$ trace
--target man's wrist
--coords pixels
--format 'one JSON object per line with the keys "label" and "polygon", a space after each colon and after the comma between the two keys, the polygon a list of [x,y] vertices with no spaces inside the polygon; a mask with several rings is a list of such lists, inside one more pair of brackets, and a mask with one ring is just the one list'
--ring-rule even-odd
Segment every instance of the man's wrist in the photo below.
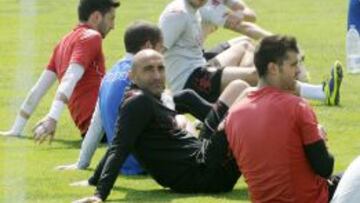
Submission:
{"label": "man's wrist", "polygon": [[63,108],[64,108],[65,104],[63,101],[59,100],[55,100],[52,104],[51,108],[48,114],[48,117],[54,120],[54,121],[58,121],[62,112]]}

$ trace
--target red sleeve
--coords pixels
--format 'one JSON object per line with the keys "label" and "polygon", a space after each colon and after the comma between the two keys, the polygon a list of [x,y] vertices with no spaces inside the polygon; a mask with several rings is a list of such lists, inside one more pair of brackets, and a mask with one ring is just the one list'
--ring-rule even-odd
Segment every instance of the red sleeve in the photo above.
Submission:
{"label": "red sleeve", "polygon": [[318,124],[316,116],[314,112],[307,102],[303,101],[302,101],[298,103],[297,116],[297,123],[300,130],[301,136],[302,141],[304,145],[307,145],[323,139],[319,132],[318,128]]}
{"label": "red sleeve", "polygon": [[95,61],[97,57],[101,54],[102,46],[102,39],[100,35],[101,34],[95,33],[97,34],[91,33],[87,33],[75,44],[70,61],[70,63],[77,63],[83,66],[85,70],[92,65],[90,64]]}
{"label": "red sleeve", "polygon": [[55,73],[56,73],[56,68],[55,59],[58,46],[56,46],[55,49],[54,49],[49,62],[46,68],[46,69]]}

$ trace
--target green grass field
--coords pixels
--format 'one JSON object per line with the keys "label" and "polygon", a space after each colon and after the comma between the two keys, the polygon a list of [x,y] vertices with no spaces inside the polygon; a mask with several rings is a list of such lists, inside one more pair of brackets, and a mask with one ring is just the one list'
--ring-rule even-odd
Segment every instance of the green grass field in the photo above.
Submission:
{"label": "green grass field", "polygon": [[[53,47],[60,37],[74,27],[77,21],[76,9],[77,0],[56,1],[42,0],[0,0],[0,130],[6,130],[11,126],[21,102],[47,63]],[[68,112],[64,113],[58,127],[55,141],[51,147],[46,144],[36,146],[31,138],[31,127],[47,112],[55,90],[54,86],[41,103],[31,118],[25,130],[25,137],[21,139],[13,138],[0,138],[0,202],[12,203],[29,202],[68,202],[92,194],[95,188],[73,188],[67,185],[71,182],[88,178],[105,150],[104,146],[98,150],[89,170],[85,171],[70,171],[60,172],[53,170],[56,165],[75,162],[81,145],[79,133],[70,119]],[[320,83],[328,73],[330,66],[336,58],[344,62],[344,54],[347,2],[343,0],[323,1],[303,0],[281,1],[258,0],[246,2],[257,11],[259,24],[275,33],[291,34],[297,37],[306,54],[306,63],[311,73],[311,82]],[[341,107],[329,107],[317,102],[312,102],[317,113],[319,122],[326,127],[329,137],[329,147],[336,158],[336,172],[341,171],[359,154],[360,148],[359,126],[360,118],[359,106],[360,75],[346,75],[342,88]],[[148,177],[126,177],[120,176],[108,202],[239,202],[248,202],[247,187],[242,178],[239,180],[233,192],[219,195],[179,195],[161,187]],[[160,13],[169,0],[155,0],[147,1],[135,0],[127,1],[123,0],[121,8],[117,12],[116,29],[112,31],[104,42],[104,47],[107,67],[111,67],[124,53],[122,38],[125,27],[134,20],[143,19],[156,22]],[[219,31],[209,38],[206,47],[238,35],[233,32]]]}

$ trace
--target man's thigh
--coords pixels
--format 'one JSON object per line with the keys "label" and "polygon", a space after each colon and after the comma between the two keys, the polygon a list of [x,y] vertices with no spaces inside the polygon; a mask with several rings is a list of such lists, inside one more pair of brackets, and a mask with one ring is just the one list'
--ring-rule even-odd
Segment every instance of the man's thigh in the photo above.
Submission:
{"label": "man's thigh", "polygon": [[188,79],[184,87],[184,89],[192,89],[200,95],[201,97],[210,102],[215,102],[218,98],[220,95],[221,91],[221,87],[222,69],[219,69],[211,67],[200,67],[196,69],[195,69]]}
{"label": "man's thigh", "polygon": [[204,58],[209,62],[213,59],[218,55],[225,51],[225,50],[229,49],[231,45],[226,41],[227,42],[222,42],[209,49],[205,51],[203,55],[204,55]]}
{"label": "man's thigh", "polygon": [[237,166],[236,161],[230,152],[228,147],[228,143],[224,129],[221,131],[216,131],[210,138],[205,150],[205,166],[202,172],[204,176],[204,184],[208,186],[207,189],[211,192],[225,192],[229,191],[233,188],[241,174]]}

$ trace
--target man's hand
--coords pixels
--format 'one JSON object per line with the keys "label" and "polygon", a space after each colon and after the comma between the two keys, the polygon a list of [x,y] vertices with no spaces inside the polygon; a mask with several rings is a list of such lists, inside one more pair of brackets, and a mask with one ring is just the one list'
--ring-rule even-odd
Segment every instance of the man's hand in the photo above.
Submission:
{"label": "man's hand", "polygon": [[57,126],[57,121],[49,117],[45,117],[45,118],[38,122],[33,129],[34,138],[35,142],[40,144],[43,143],[49,136],[49,144],[51,144],[55,134],[56,124]]}
{"label": "man's hand", "polygon": [[20,134],[16,134],[14,131],[10,130],[8,131],[0,131],[0,136],[14,136],[12,137],[20,136]]}
{"label": "man's hand", "polygon": [[230,28],[235,29],[240,23],[241,25],[242,19],[243,21],[243,16],[240,14],[231,12],[227,14],[228,16],[226,21],[226,25]]}
{"label": "man's hand", "polygon": [[92,197],[86,197],[72,202],[75,203],[102,203],[103,201],[99,198],[95,196],[90,196]]}
{"label": "man's hand", "polygon": [[183,115],[176,115],[175,119],[178,127],[181,129],[185,130],[189,132],[193,135],[197,135],[196,130],[192,123]]}
{"label": "man's hand", "polygon": [[64,165],[60,165],[56,167],[55,166],[55,170],[63,171],[64,170],[77,170],[81,168],[78,168],[78,163],[74,163],[72,164]]}
{"label": "man's hand", "polygon": [[318,129],[320,136],[325,140],[323,141],[328,141],[327,134],[326,130],[325,129],[322,125],[318,124]]}

